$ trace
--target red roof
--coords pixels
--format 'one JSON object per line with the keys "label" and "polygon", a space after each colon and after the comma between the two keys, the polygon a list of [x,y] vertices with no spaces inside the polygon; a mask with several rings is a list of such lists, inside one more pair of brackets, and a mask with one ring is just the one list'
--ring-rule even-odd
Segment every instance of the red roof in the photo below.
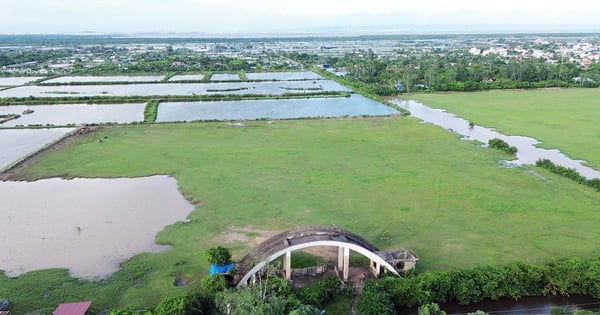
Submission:
{"label": "red roof", "polygon": [[85,302],[69,303],[64,303],[59,305],[57,309],[53,312],[53,315],[84,315],[90,306],[92,302],[90,301],[83,301]]}
{"label": "red roof", "polygon": [[10,315],[10,311],[0,311],[0,315]]}

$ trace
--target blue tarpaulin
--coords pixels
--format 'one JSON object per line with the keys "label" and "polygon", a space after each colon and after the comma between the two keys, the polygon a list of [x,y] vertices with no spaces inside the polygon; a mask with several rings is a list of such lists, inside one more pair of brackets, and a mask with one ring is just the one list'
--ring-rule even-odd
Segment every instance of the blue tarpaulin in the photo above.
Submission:
{"label": "blue tarpaulin", "polygon": [[217,274],[223,274],[227,273],[234,268],[234,264],[232,263],[225,265],[218,265],[212,264],[210,267],[209,273],[211,276]]}

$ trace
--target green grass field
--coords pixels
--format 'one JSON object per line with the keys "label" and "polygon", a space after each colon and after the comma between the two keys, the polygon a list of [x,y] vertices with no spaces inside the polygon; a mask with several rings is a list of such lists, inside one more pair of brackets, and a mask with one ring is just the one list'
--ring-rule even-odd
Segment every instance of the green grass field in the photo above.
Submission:
{"label": "green grass field", "polygon": [[503,133],[511,135],[524,135],[536,138],[542,142],[541,146],[547,148],[557,148],[573,158],[586,160],[590,166],[600,170],[600,89],[555,89],[533,90],[499,90],[484,92],[462,93],[426,94],[415,94],[407,97],[419,100],[428,105],[435,108],[443,108],[479,125],[487,127],[492,127]]}
{"label": "green grass field", "polygon": [[[31,179],[59,176],[76,177],[134,177],[168,173],[177,178],[181,190],[188,198],[202,202],[191,215],[191,223],[171,225],[157,235],[158,242],[174,245],[171,250],[156,254],[145,254],[134,257],[114,276],[99,283],[70,279],[65,271],[48,270],[29,273],[14,279],[0,276],[0,296],[6,296],[15,302],[14,312],[54,306],[61,302],[85,299],[94,300],[93,310],[123,305],[138,309],[150,308],[163,297],[181,294],[198,286],[199,279],[207,274],[208,268],[204,253],[210,246],[223,245],[231,249],[235,259],[240,259],[250,249],[259,230],[285,230],[308,225],[337,225],[361,235],[383,249],[412,248],[421,258],[417,267],[418,271],[466,268],[481,264],[500,264],[513,261],[539,263],[562,257],[590,257],[599,253],[600,194],[587,187],[535,168],[501,168],[497,160],[509,158],[504,153],[483,148],[435,126],[420,124],[415,118],[388,118],[276,121],[271,124],[265,121],[248,122],[242,127],[221,123],[165,124],[108,127],[101,131],[80,138],[61,150],[50,150],[39,156],[31,167],[23,170],[21,177]],[[174,273],[183,273],[193,282],[187,289],[173,286]],[[223,242],[224,237],[233,229],[247,235],[248,241]],[[392,240],[383,242],[377,236],[388,230]]]}

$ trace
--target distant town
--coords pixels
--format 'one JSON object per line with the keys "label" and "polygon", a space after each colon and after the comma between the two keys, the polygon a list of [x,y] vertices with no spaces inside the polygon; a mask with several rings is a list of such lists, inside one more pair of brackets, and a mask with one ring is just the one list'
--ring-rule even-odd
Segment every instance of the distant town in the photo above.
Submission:
{"label": "distant town", "polygon": [[[148,70],[138,68],[141,63],[159,59],[164,62],[161,54],[169,52],[172,56],[168,65],[171,70],[204,70],[202,58],[216,59],[221,58],[235,59],[245,64],[240,68],[268,70],[302,68],[302,64],[285,57],[291,54],[307,54],[335,58],[355,54],[359,56],[371,54],[379,58],[419,57],[425,54],[442,56],[454,53],[460,53],[481,56],[495,55],[507,59],[539,59],[548,64],[575,63],[586,69],[600,60],[600,34],[536,34],[510,35],[396,35],[331,38],[316,37],[310,38],[247,38],[243,39],[193,38],[125,38],[106,36],[66,36],[2,35],[0,39],[0,74],[6,76],[35,75],[49,76],[77,72],[93,73],[107,70],[122,72]],[[223,64],[223,70],[232,70]]]}

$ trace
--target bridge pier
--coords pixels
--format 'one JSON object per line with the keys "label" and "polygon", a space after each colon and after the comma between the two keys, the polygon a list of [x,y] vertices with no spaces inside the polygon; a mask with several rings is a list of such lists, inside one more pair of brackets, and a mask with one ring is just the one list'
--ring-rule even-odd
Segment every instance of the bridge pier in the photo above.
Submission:
{"label": "bridge pier", "polygon": [[347,281],[349,276],[349,260],[350,248],[348,247],[342,246],[338,246],[338,265],[337,263],[338,270],[342,272],[342,275],[343,281]]}
{"label": "bridge pier", "polygon": [[292,279],[291,270],[291,251],[287,251],[284,257],[284,266],[285,278],[288,282],[289,281]]}

